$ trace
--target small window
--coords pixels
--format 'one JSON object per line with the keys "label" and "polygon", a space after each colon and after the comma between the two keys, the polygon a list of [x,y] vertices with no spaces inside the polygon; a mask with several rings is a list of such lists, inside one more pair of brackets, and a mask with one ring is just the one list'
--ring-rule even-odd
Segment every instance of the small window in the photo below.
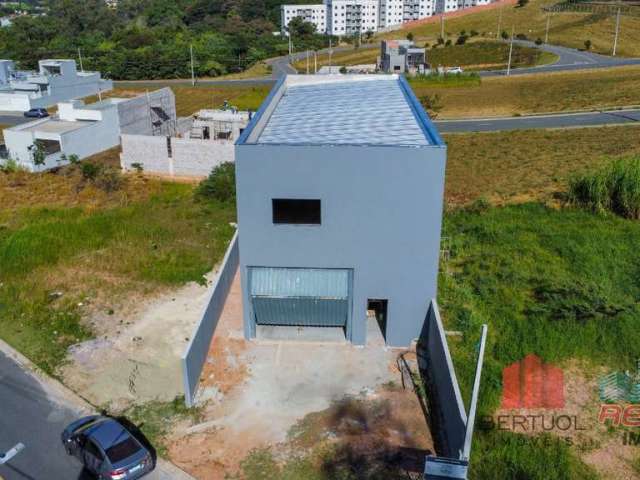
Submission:
{"label": "small window", "polygon": [[88,453],[99,460],[103,460],[103,456],[99,448],[91,441],[89,441],[86,445],[85,450],[86,448],[87,454]]}
{"label": "small window", "polygon": [[273,217],[273,223],[278,224],[321,225],[321,201],[313,199],[272,199]]}

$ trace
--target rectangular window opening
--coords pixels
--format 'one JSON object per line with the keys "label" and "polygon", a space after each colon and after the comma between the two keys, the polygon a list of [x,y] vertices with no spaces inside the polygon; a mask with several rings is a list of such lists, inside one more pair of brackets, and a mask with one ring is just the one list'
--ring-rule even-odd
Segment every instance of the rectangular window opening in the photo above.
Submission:
{"label": "rectangular window opening", "polygon": [[273,221],[274,224],[321,225],[321,201],[318,199],[272,199]]}

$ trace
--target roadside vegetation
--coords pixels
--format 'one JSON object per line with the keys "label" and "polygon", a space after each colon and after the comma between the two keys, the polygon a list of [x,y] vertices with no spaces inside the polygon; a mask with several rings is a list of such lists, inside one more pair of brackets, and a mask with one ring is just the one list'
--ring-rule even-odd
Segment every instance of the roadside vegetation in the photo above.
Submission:
{"label": "roadside vegetation", "polygon": [[[505,43],[488,40],[481,40],[458,45],[453,44],[446,46],[435,43],[427,45],[427,62],[434,68],[440,66],[448,67],[461,66],[468,70],[488,70],[505,68],[508,61],[509,45]],[[331,62],[335,65],[348,65],[375,64],[380,53],[378,42],[375,42],[375,48],[362,48],[341,52],[334,53],[331,58]],[[555,55],[533,48],[516,45],[513,50],[512,67],[525,67],[551,63],[557,59]],[[329,54],[322,54],[317,57],[318,67],[329,65]],[[305,72],[307,63],[305,59],[294,63],[294,67],[301,73]],[[311,72],[314,67],[314,56],[311,52],[309,61]],[[424,46],[423,42],[420,46]]]}
{"label": "roadside vegetation", "polygon": [[203,276],[223,255],[234,229],[228,224],[236,218],[233,206],[212,200],[195,201],[192,185],[169,183],[133,175],[124,177],[103,158],[64,168],[55,173],[32,174],[21,171],[0,173],[0,337],[25,354],[48,373],[54,374],[63,361],[69,346],[92,337],[95,326],[86,321],[92,311],[113,312],[121,300],[146,295],[165,287],[203,280]]}
{"label": "roadside vegetation", "polygon": [[[480,38],[491,39],[510,38],[512,26],[517,36],[534,41],[538,39],[544,40],[548,14],[541,8],[559,3],[557,0],[531,0],[522,6],[510,5],[485,11],[477,12],[445,20],[445,41],[450,40],[455,43],[461,31],[469,32],[474,31],[478,32]],[[615,26],[615,14],[563,12],[550,14],[549,43],[580,49],[586,49],[585,42],[589,41],[589,50],[611,56],[613,45]],[[621,56],[635,57],[640,56],[640,44],[637,34],[640,29],[640,16],[622,16],[617,54]],[[410,34],[419,43],[423,42],[436,43],[440,35],[440,21],[433,21],[383,34],[382,38],[402,38]]]}
{"label": "roadside vegetation", "polygon": [[[410,83],[418,98],[423,99],[438,95],[440,106],[438,119],[492,116],[508,116],[560,111],[593,110],[602,108],[640,105],[640,67],[621,67],[623,68],[516,76],[510,78],[500,77],[480,78],[476,75],[447,75],[443,77],[423,76],[410,79]],[[155,83],[124,83],[117,83],[115,90],[103,96],[133,96],[165,86],[170,86],[176,95],[178,116],[187,116],[203,108],[220,108],[226,99],[233,105],[241,109],[257,110],[271,89],[270,85],[252,86],[248,85],[200,86],[193,87],[161,82]],[[96,99],[89,97],[87,103]]]}
{"label": "roadside vegetation", "polygon": [[439,118],[453,118],[495,116],[508,116],[561,111],[588,110],[611,107],[640,105],[640,67],[623,67],[614,69],[513,76],[509,78],[503,77],[482,78],[480,84],[465,84],[455,88],[425,83],[418,77],[410,82],[418,98],[439,93],[443,107]]}
{"label": "roadside vegetation", "polygon": [[590,128],[549,130],[539,129],[534,130],[443,135],[448,147],[445,196],[447,204],[452,208],[468,205],[479,199],[483,199],[495,205],[529,201],[557,202],[567,191],[571,178],[605,165],[612,159],[640,154],[640,126],[631,125]]}

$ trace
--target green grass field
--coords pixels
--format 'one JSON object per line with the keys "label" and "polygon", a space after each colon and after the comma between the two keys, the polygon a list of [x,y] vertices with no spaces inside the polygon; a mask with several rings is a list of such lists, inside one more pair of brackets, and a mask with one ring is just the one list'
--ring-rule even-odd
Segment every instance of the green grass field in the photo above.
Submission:
{"label": "green grass field", "polygon": [[[133,295],[144,295],[162,287],[180,285],[190,281],[199,281],[223,255],[234,229],[228,223],[236,218],[233,205],[194,201],[193,186],[132,178],[131,184],[112,194],[98,195],[97,202],[90,193],[96,189],[84,184],[76,175],[36,174],[0,174],[0,196],[11,202],[0,207],[0,337],[25,354],[48,373],[54,373],[64,359],[68,346],[93,335],[82,319],[92,310],[108,311],[121,299]],[[47,190],[51,183],[62,191]],[[21,199],[18,205],[9,199]],[[129,195],[129,189],[138,191]]]}
{"label": "green grass field", "polygon": [[[485,41],[469,42],[464,45],[452,45],[447,47],[427,48],[427,62],[435,67],[440,66],[461,66],[468,70],[485,70],[505,68],[508,61],[509,49],[508,45],[500,42],[483,40]],[[513,67],[525,67],[551,63],[558,59],[555,55],[533,48],[514,46],[512,61]],[[348,65],[375,64],[379,55],[379,48],[362,48],[349,51],[332,54],[331,61],[334,65]],[[301,73],[305,73],[307,64],[306,59],[294,63],[294,67]],[[318,68],[329,64],[329,58],[327,54],[318,55]],[[310,56],[310,71],[313,72],[314,64],[314,57]]]}

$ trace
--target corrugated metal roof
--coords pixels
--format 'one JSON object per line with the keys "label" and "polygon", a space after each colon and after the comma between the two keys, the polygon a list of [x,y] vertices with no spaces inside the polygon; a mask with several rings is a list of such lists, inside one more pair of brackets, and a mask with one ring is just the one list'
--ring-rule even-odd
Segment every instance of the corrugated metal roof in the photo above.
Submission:
{"label": "corrugated metal roof", "polygon": [[319,82],[288,85],[265,126],[257,142],[261,144],[380,145],[413,146],[426,146],[430,144],[407,98],[397,77],[375,78],[364,77],[360,80],[351,78],[341,81]]}
{"label": "corrugated metal roof", "polygon": [[347,298],[349,287],[349,270],[326,269],[274,268],[262,267],[252,267],[250,281],[251,289],[251,295],[256,296],[289,297]]}

